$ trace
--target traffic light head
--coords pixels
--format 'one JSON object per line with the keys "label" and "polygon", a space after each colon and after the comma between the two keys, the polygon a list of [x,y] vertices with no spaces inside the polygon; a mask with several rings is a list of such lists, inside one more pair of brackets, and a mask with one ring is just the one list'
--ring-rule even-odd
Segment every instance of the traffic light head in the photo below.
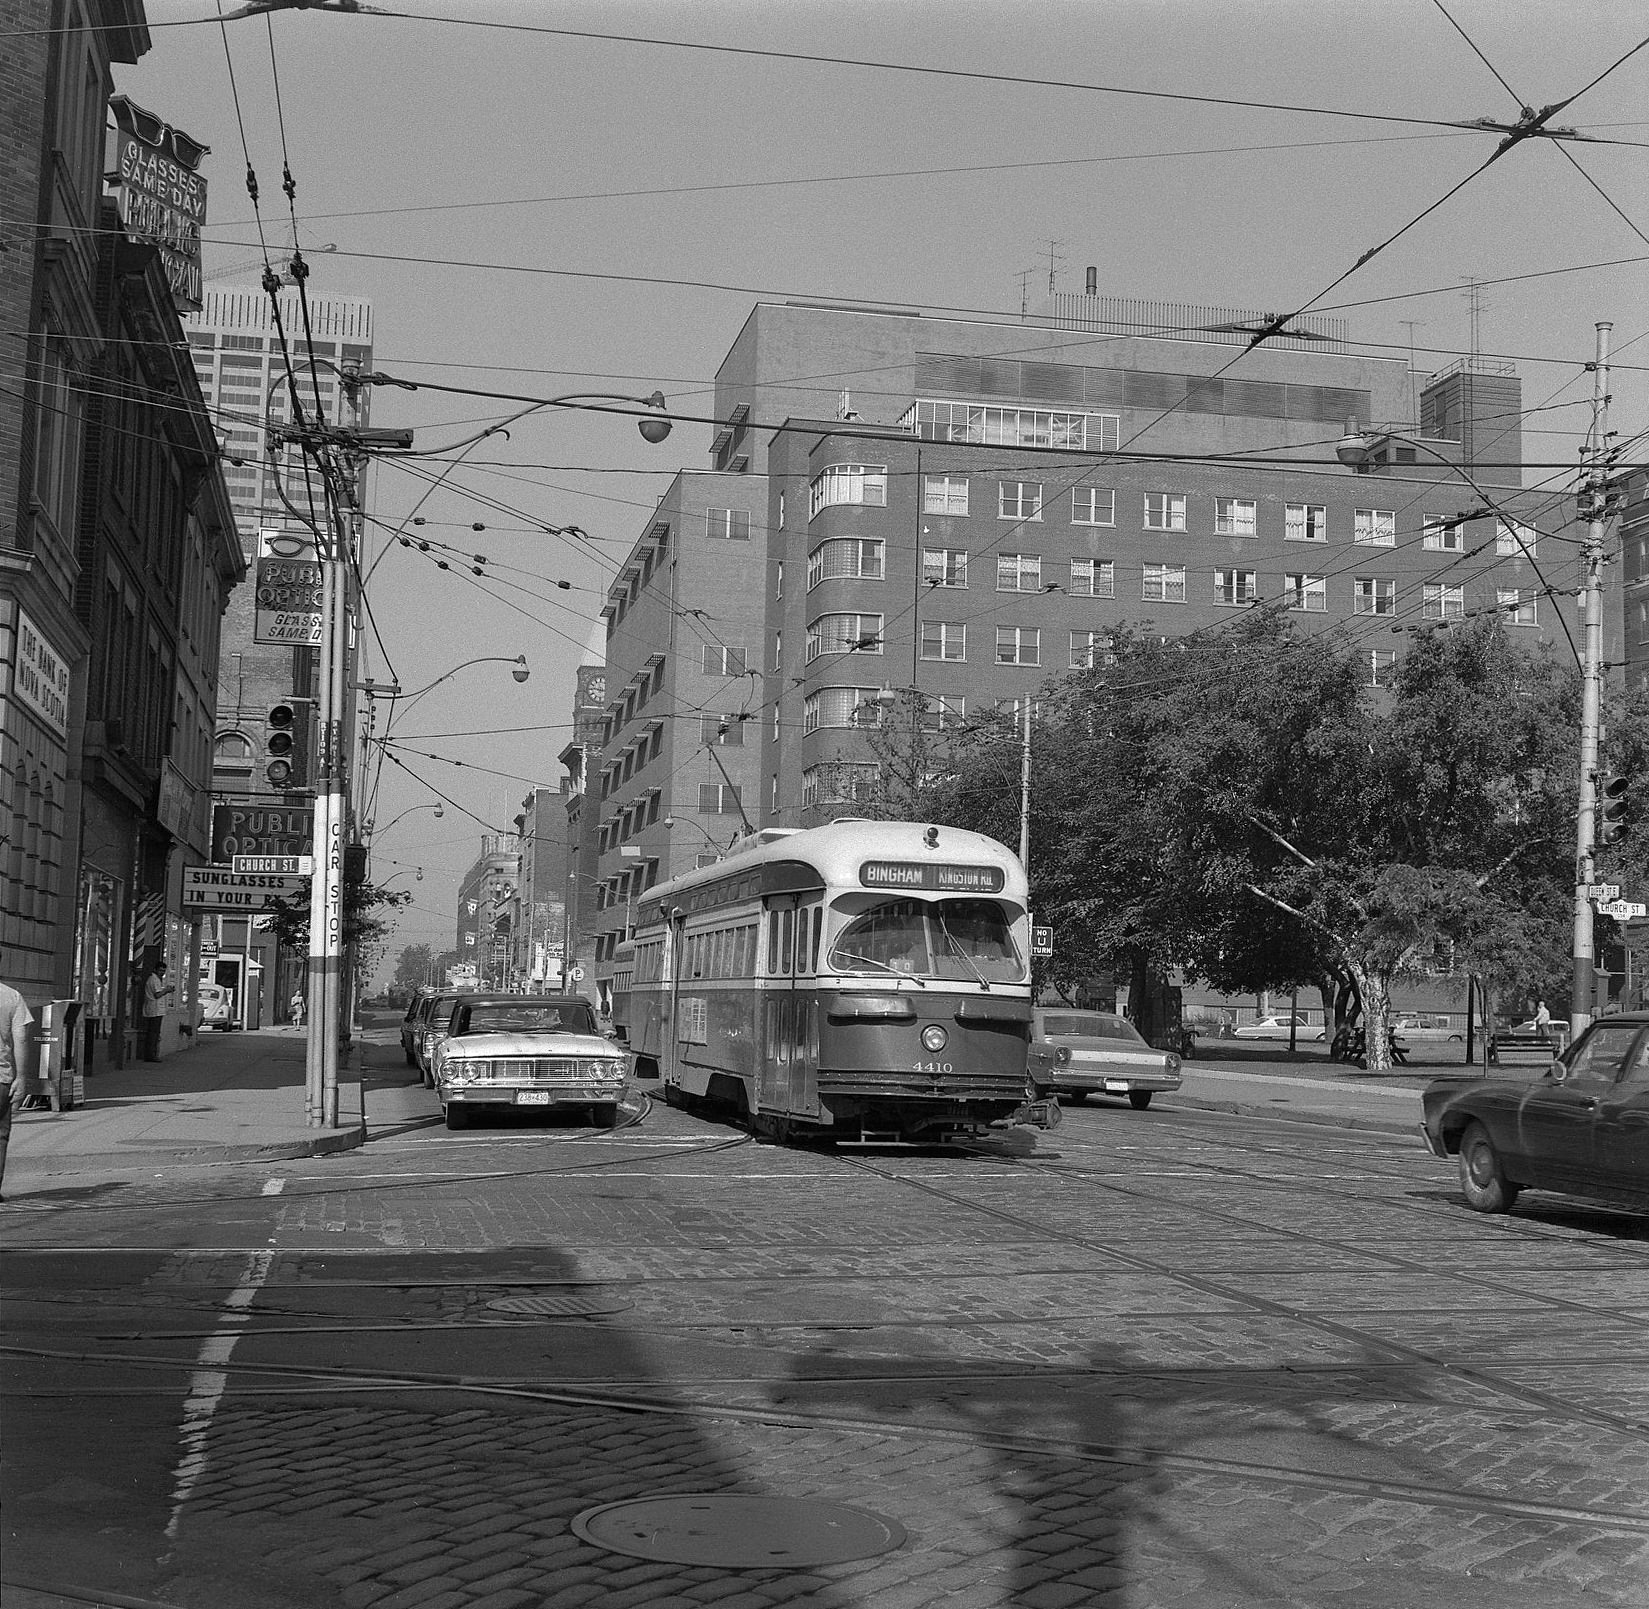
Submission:
{"label": "traffic light head", "polygon": [[282,702],[271,706],[266,715],[265,753],[267,758],[266,775],[269,784],[275,789],[288,789],[295,785],[295,765],[297,748],[296,713],[294,704]]}
{"label": "traffic light head", "polygon": [[1603,773],[1598,780],[1598,818],[1595,838],[1598,845],[1609,845],[1617,841],[1625,832],[1630,778],[1614,773]]}

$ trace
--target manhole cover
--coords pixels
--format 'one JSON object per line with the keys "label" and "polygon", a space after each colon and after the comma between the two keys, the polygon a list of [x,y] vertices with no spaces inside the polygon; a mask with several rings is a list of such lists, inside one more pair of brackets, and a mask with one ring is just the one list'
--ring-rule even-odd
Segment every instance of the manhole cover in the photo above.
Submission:
{"label": "manhole cover", "polygon": [[594,1315],[616,1312],[632,1307],[632,1303],[619,1297],[606,1295],[535,1295],[488,1300],[486,1305],[489,1309],[511,1314],[547,1317]]}
{"label": "manhole cover", "polygon": [[573,1529],[588,1542],[613,1552],[654,1561],[733,1568],[801,1569],[871,1557],[901,1547],[907,1534],[896,1522],[868,1511],[820,1500],[734,1495],[690,1494],[636,1499],[587,1510],[573,1520]]}

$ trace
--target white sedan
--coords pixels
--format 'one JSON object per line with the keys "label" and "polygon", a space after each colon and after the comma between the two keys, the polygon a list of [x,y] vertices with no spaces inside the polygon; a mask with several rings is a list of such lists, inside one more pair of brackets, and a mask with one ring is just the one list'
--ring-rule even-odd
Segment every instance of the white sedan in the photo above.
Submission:
{"label": "white sedan", "polygon": [[1254,1022],[1238,1026],[1234,1031],[1234,1037],[1241,1039],[1289,1039],[1292,1033],[1298,1042],[1322,1040],[1325,1036],[1323,1026],[1309,1022],[1303,1016],[1273,1015]]}

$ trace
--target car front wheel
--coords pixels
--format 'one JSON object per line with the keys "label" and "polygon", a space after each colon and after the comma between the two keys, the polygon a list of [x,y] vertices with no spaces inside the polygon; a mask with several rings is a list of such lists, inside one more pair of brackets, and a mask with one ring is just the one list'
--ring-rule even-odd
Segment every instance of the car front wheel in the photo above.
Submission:
{"label": "car front wheel", "polygon": [[1144,1110],[1150,1106],[1154,1091],[1129,1091],[1128,1099],[1131,1106],[1137,1110]]}
{"label": "car front wheel", "polygon": [[1473,1122],[1462,1136],[1459,1151],[1460,1179],[1469,1206],[1480,1212],[1495,1213],[1509,1211],[1519,1192],[1519,1186],[1507,1179],[1488,1133],[1482,1124]]}

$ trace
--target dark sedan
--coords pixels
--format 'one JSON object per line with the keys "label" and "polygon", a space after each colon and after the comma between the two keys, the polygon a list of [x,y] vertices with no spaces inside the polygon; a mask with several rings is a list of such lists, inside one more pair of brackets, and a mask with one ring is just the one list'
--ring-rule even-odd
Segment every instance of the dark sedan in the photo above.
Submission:
{"label": "dark sedan", "polygon": [[1438,1157],[1458,1156],[1462,1187],[1470,1206],[1485,1212],[1507,1211],[1523,1188],[1553,1190],[1649,1211],[1649,1012],[1600,1018],[1536,1081],[1496,1079],[1477,1084],[1445,1079],[1431,1084],[1423,1094],[1423,1128],[1426,1144]]}

